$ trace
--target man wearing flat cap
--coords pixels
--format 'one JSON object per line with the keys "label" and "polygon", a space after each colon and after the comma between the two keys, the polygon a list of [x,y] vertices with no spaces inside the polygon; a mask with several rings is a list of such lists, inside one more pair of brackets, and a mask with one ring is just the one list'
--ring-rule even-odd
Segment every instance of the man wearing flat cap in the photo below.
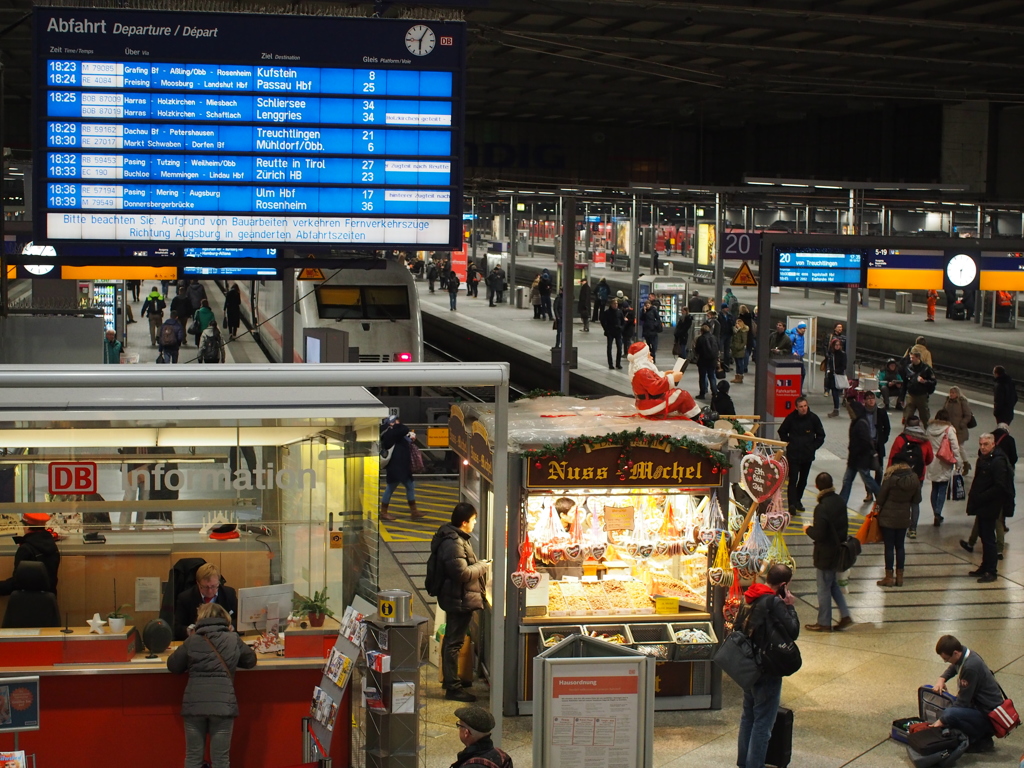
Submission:
{"label": "man wearing flat cap", "polygon": [[[21,520],[26,527],[25,535],[12,537],[18,546],[14,558],[14,571],[22,561],[37,561],[44,564],[49,582],[49,591],[56,594],[57,578],[61,558],[53,536],[45,527],[50,519],[49,513],[24,513]],[[13,577],[0,581],[0,596],[9,596],[15,589]]]}
{"label": "man wearing flat cap", "polygon": [[490,736],[495,724],[493,716],[486,710],[477,706],[468,706],[455,709],[459,737],[466,748],[458,753],[456,762],[450,768],[462,768],[462,766],[485,766],[489,768],[513,768],[513,762],[505,752],[493,746]]}

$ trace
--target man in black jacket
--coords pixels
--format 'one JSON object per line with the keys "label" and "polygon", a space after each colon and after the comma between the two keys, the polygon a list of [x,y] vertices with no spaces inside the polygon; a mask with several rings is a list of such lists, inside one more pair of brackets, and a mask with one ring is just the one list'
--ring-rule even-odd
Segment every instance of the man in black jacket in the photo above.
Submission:
{"label": "man in black jacket", "polygon": [[816,450],[824,444],[825,434],[820,418],[810,410],[807,398],[801,396],[795,401],[796,409],[785,417],[778,430],[779,438],[787,442],[786,454],[789,466],[788,504],[791,515],[797,512],[803,512],[802,497],[808,481],[810,468],[815,458]]}
{"label": "man in black jacket", "polygon": [[771,356],[780,357],[790,357],[792,354],[792,342],[786,330],[784,323],[778,322],[776,325],[776,330],[770,334],[769,341],[769,348]]}
{"label": "man in black jacket", "polygon": [[1015,492],[1012,466],[1003,451],[995,447],[995,437],[987,432],[979,437],[979,454],[971,487],[968,493],[966,513],[977,518],[979,535],[983,545],[982,563],[978,569],[971,571],[969,575],[978,576],[978,583],[987,583],[997,580],[998,551],[995,528],[1001,516],[1012,517],[1014,510]]}
{"label": "man in black jacket", "polygon": [[[878,406],[877,397],[875,391],[867,391],[864,396],[864,406],[870,434],[874,444],[876,452],[879,457],[886,456],[886,445],[891,433],[890,421],[886,410]],[[874,475],[875,481],[880,485],[882,477],[881,463]],[[868,502],[872,500],[871,494],[868,490],[864,501]]]}
{"label": "man in black jacket", "polygon": [[[619,308],[617,299],[613,298],[609,303],[607,308],[602,311],[600,320],[606,339],[607,360],[609,369],[621,369],[623,315]],[[612,347],[614,341],[616,349],[615,364],[612,364]]]}
{"label": "man in black jacket", "polygon": [[458,673],[458,660],[474,611],[482,610],[486,605],[485,591],[488,577],[490,561],[479,561],[471,545],[471,535],[477,522],[477,512],[472,505],[461,501],[453,510],[450,523],[441,526],[435,534],[431,543],[431,553],[437,552],[437,561],[444,573],[444,580],[438,598],[438,604],[446,613],[446,628],[441,650],[443,681],[446,699],[467,702],[476,701],[476,697],[464,689]]}
{"label": "man in black jacket", "polygon": [[1015,384],[1011,377],[1007,374],[1003,366],[995,366],[993,370],[993,376],[995,380],[994,389],[994,401],[993,414],[997,423],[1011,424],[1014,416],[1014,407],[1017,401],[1017,397]]}
{"label": "man in black jacket", "polygon": [[[765,585],[755,581],[745,592],[745,603],[736,621],[736,627],[741,627],[756,641],[765,636],[766,622],[774,622],[793,642],[798,638],[800,626],[794,606],[794,597],[788,588],[793,572],[787,565],[776,564],[769,569]],[[780,702],[782,682],[781,675],[765,672],[750,688],[744,689],[742,713],[738,738],[738,766],[763,766]]]}
{"label": "man in black jacket", "polygon": [[232,618],[232,621],[237,621],[237,598],[235,590],[223,583],[218,567],[211,563],[205,563],[196,570],[196,583],[178,595],[175,604],[175,618],[174,635],[177,640],[184,640],[188,635],[188,628],[196,623],[199,606],[208,603],[216,603],[225,609]]}
{"label": "man in black jacket", "polygon": [[[49,591],[56,594],[56,590],[61,557],[53,536],[45,527],[51,517],[45,512],[23,514],[22,521],[27,529],[24,535],[13,537],[17,547],[14,557],[14,572],[22,561],[35,561],[43,563],[49,580]],[[0,582],[0,596],[10,596],[15,588],[15,581],[13,576]]]}
{"label": "man in black jacket", "polygon": [[849,435],[847,466],[844,476],[840,496],[844,503],[848,503],[854,478],[859,474],[863,480],[868,492],[876,498],[881,488],[874,478],[873,473],[882,460],[875,452],[875,446],[872,440],[864,406],[855,400],[847,400],[847,406],[851,419]]}
{"label": "man in black jacket", "polygon": [[450,768],[462,768],[462,766],[491,766],[495,768],[513,768],[513,762],[507,754],[494,746],[490,736],[495,724],[493,716],[481,707],[467,706],[456,709],[454,714],[457,719],[458,736],[466,748],[458,753],[456,762]]}
{"label": "man in black jacket", "polygon": [[699,390],[698,399],[706,399],[707,393],[716,391],[716,383],[715,374],[719,357],[718,339],[713,335],[711,327],[707,322],[701,326],[701,334],[694,343],[696,360],[698,368],[698,378]]}
{"label": "man in black jacket", "polygon": [[[804,531],[814,542],[812,559],[816,571],[818,610],[817,623],[804,626],[806,630],[821,632],[841,631],[853,623],[845,600],[837,581],[841,545],[848,537],[848,520],[846,502],[834,491],[832,475],[822,472],[816,478],[815,486],[818,490],[818,502],[814,511],[813,524],[804,526]],[[840,621],[833,627],[831,621],[833,598],[840,612]]]}
{"label": "man in black jacket", "polygon": [[906,382],[906,400],[903,417],[904,422],[917,411],[922,423],[926,425],[930,422],[930,414],[928,402],[929,395],[935,391],[936,385],[936,380],[932,369],[922,361],[921,354],[913,349],[910,353],[910,362],[903,375]]}
{"label": "man in black jacket", "polygon": [[688,358],[690,334],[693,322],[693,318],[689,310],[685,307],[681,309],[676,322],[674,333],[674,339],[676,350],[676,356],[684,358]]}

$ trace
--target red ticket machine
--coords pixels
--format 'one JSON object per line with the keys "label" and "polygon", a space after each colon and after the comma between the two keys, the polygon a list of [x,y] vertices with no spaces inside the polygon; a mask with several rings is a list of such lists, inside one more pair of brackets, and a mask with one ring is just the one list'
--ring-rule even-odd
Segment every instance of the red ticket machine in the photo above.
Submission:
{"label": "red ticket machine", "polygon": [[802,392],[802,369],[798,359],[776,358],[768,361],[768,391],[767,404],[770,416],[778,420],[782,419],[795,409],[795,402]]}

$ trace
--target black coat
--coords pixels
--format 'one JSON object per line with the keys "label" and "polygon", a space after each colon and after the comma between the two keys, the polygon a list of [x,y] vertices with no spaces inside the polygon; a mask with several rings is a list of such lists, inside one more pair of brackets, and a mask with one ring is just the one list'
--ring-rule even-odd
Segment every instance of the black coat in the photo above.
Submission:
{"label": "black coat", "polygon": [[816,506],[813,515],[813,523],[806,531],[808,536],[814,541],[813,556],[813,564],[816,569],[825,570],[835,570],[838,565],[840,546],[848,537],[848,518],[846,504],[838,494],[833,491],[822,497]]}
{"label": "black coat", "polygon": [[662,330],[662,324],[658,307],[652,306],[648,309],[642,310],[640,320],[642,331],[642,336],[646,337],[658,335]]}
{"label": "black coat", "polygon": [[580,286],[579,295],[577,301],[577,309],[580,314],[589,314],[591,307],[591,300],[592,292],[589,283],[582,283]]}
{"label": "black coat", "polygon": [[624,322],[622,311],[616,307],[609,307],[603,310],[600,317],[600,321],[606,337],[612,338],[621,337]]}
{"label": "black coat", "polygon": [[694,344],[696,357],[698,362],[704,364],[713,364],[718,361],[719,355],[718,340],[710,333],[702,333],[697,339]]}
{"label": "black coat", "polygon": [[875,410],[875,422],[876,430],[875,447],[880,457],[885,455],[885,447],[891,434],[891,425],[888,412],[876,405]]}
{"label": "black coat", "polygon": [[233,288],[226,293],[224,304],[227,323],[230,328],[237,328],[240,324],[240,312],[241,302],[240,291]]}
{"label": "black coat", "polygon": [[849,430],[848,456],[847,465],[858,469],[871,469],[872,460],[876,453],[876,448],[870,437],[870,428],[867,421],[864,406],[855,401],[851,401],[848,406],[854,411],[855,417],[851,423]]}
{"label": "black coat", "polygon": [[791,464],[798,465],[812,462],[816,454],[816,450],[823,445],[826,437],[821,420],[816,414],[810,411],[803,417],[795,410],[786,416],[779,428],[778,432],[779,438],[788,443],[786,451],[787,459]]}
{"label": "black coat", "polygon": [[196,716],[237,717],[239,713],[234,689],[233,676],[237,668],[250,669],[256,666],[256,656],[253,650],[242,641],[241,637],[231,631],[226,621],[222,618],[210,617],[198,622],[195,634],[185,640],[167,659],[167,669],[174,673],[189,672],[189,679],[184,692],[181,713],[183,717]]}
{"label": "black coat", "polygon": [[1001,514],[1008,518],[1014,515],[1015,493],[1012,465],[1002,450],[997,448],[987,455],[979,454],[975,467],[975,475],[968,494],[966,513],[971,516],[975,515],[984,519],[996,519]]}
{"label": "black coat", "polygon": [[[183,591],[178,595],[175,604],[175,616],[174,635],[177,640],[184,640],[187,636],[187,626],[196,623],[198,610],[203,601],[197,585],[193,584],[190,588]],[[237,621],[237,596],[234,589],[225,585],[221,584],[214,602],[223,608]]]}
{"label": "black coat", "polygon": [[688,344],[689,336],[693,322],[693,316],[688,313],[678,318],[674,333],[674,338],[681,348]]}
{"label": "black coat", "polygon": [[385,470],[387,483],[405,483],[412,479],[411,456],[410,442],[406,438],[410,431],[409,427],[400,422],[396,422],[384,431],[381,437],[381,446],[385,451],[394,447],[391,459]]}
{"label": "black coat", "polygon": [[992,432],[995,439],[995,444],[997,448],[1003,451],[1012,466],[1015,467],[1018,461],[1018,455],[1014,438],[1005,429],[997,429]]}
{"label": "black coat", "polygon": [[[38,561],[43,563],[49,579],[50,591],[56,594],[58,575],[61,557],[53,536],[43,528],[31,527],[23,537],[14,537],[14,541],[18,545],[14,558],[14,571],[22,561]],[[0,597],[9,595],[15,590],[13,574],[12,577],[0,582]]]}
{"label": "black coat", "polygon": [[736,414],[736,408],[729,393],[717,392],[712,397],[711,405],[713,410],[717,412],[720,416],[731,416]]}
{"label": "black coat", "polygon": [[435,533],[431,543],[431,551],[437,551],[439,563],[444,570],[445,577],[437,603],[446,611],[461,611],[465,612],[483,609],[487,604],[485,593],[489,565],[478,560],[470,544],[470,535],[449,523],[441,526]]}
{"label": "black coat", "polygon": [[[907,383],[907,393],[914,396],[929,395],[935,391],[936,383],[932,369],[922,361],[916,366],[912,364],[908,365],[904,372],[904,378]],[[918,377],[925,379],[924,383],[918,381]]]}
{"label": "black coat", "polygon": [[1004,373],[996,378],[994,388],[994,402],[993,413],[997,423],[1010,423],[1014,417],[1013,410],[1017,400],[1016,386],[1008,374]]}

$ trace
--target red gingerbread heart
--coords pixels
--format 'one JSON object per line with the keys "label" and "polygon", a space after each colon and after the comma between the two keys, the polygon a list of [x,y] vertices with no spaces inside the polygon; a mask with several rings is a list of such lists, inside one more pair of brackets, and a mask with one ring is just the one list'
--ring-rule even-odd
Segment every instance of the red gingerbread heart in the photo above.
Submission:
{"label": "red gingerbread heart", "polygon": [[741,459],[741,477],[743,486],[752,497],[759,503],[763,503],[772,497],[781,487],[786,475],[785,467],[773,458],[755,454],[750,454]]}

